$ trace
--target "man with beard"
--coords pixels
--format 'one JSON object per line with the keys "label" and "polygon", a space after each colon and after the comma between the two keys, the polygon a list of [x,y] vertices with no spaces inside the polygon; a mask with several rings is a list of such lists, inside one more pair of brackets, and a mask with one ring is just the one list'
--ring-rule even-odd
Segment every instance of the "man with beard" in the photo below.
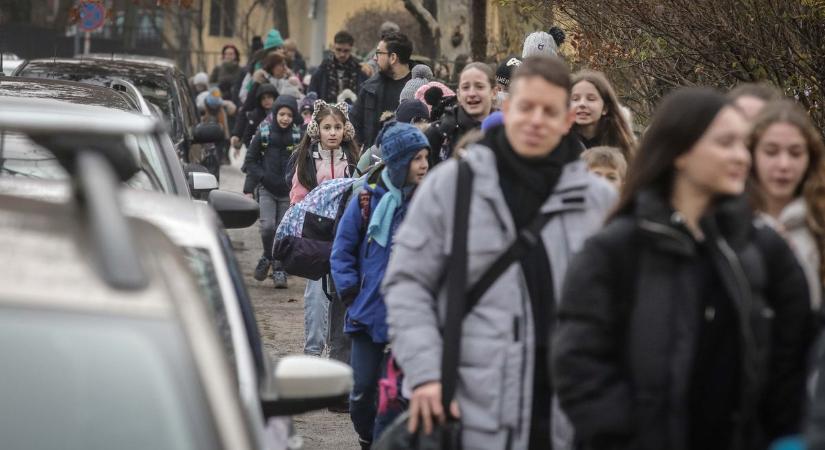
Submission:
{"label": "man with beard", "polygon": [[334,35],[332,57],[324,61],[312,76],[307,92],[316,92],[318,98],[330,103],[335,103],[340,93],[347,89],[356,92],[367,78],[362,71],[358,60],[352,54],[354,39],[352,35],[346,31],[340,31]]}
{"label": "man with beard", "polygon": [[356,102],[351,113],[351,119],[356,131],[357,141],[366,148],[371,146],[379,130],[378,122],[382,113],[386,111],[395,111],[399,102],[399,96],[410,76],[411,71],[409,63],[413,50],[412,42],[403,33],[389,32],[383,36],[377,47],[374,57],[380,71],[374,75],[362,85]]}

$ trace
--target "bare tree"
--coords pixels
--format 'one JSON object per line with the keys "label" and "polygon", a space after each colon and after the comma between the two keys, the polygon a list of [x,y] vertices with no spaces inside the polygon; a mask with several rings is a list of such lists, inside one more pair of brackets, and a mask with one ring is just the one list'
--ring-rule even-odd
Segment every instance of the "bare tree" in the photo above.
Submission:
{"label": "bare tree", "polygon": [[[643,118],[651,113],[653,105],[668,91],[682,85],[707,85],[728,88],[738,83],[765,80],[777,85],[807,108],[820,127],[825,127],[825,93],[823,89],[825,74],[825,0],[746,0],[734,1],[698,0],[556,0],[556,6],[563,23],[573,23],[570,44],[573,49],[571,61],[576,67],[587,67],[605,71],[613,80],[626,103]],[[536,4],[536,0],[512,0],[524,4]]]}
{"label": "bare tree", "polygon": [[[434,15],[436,8],[436,0],[428,0],[426,5],[420,0],[402,0],[407,11],[418,21],[421,31],[421,35],[426,37],[429,42],[438,42],[441,35],[441,29]],[[438,45],[430,45],[425,47],[419,52],[433,59],[440,57],[440,49]]]}

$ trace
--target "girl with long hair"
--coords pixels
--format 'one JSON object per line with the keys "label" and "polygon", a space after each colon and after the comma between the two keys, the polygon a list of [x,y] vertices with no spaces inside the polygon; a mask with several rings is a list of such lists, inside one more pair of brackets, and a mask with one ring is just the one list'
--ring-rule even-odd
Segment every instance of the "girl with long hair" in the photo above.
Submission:
{"label": "girl with long hair", "polygon": [[800,106],[789,100],[782,100],[767,105],[755,119],[748,146],[754,162],[751,173],[753,182],[752,198],[757,209],[764,213],[788,240],[806,273],[813,308],[818,310],[821,304],[825,274],[825,267],[822,263],[825,252],[825,158],[825,147],[822,137],[806,113]]}
{"label": "girl with long hair", "polygon": [[787,243],[770,227],[754,220],[745,192],[751,160],[746,144],[749,127],[743,114],[719,92],[705,88],[684,88],[666,97],[658,109],[630,169],[618,207],[603,230],[587,241],[568,269],[558,313],[558,327],[553,343],[553,379],[562,405],[585,448],[714,450],[767,448],[772,440],[798,432],[804,404],[806,357],[810,339],[811,310],[804,275]]}
{"label": "girl with long hair", "polygon": [[613,87],[603,73],[589,70],[583,70],[573,75],[573,85],[571,93],[571,107],[575,111],[576,117],[573,129],[587,149],[596,146],[605,146],[618,147],[629,162],[633,156],[635,145],[635,138],[627,119],[623,115],[620,103]]}

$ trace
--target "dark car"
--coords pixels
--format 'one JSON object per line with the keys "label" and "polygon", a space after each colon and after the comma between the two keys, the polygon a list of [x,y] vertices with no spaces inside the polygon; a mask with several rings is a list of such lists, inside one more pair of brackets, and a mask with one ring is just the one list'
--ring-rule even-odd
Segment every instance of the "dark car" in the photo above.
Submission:
{"label": "dark car", "polygon": [[[138,111],[133,100],[126,93],[93,85],[66,81],[5,77],[0,80],[0,102],[11,101],[23,101],[29,105],[34,115],[46,112],[62,113],[64,122],[74,121],[80,127],[100,123],[100,117],[119,117],[135,126],[137,131],[125,137],[140,154],[142,170],[128,184],[135,187],[189,198],[194,189],[180,165],[170,141],[162,129],[163,125]],[[0,166],[0,176],[17,176],[50,179],[65,179],[67,175],[52,155],[39,144],[20,134],[6,132],[0,134],[0,152],[2,159]],[[212,189],[217,187],[216,181],[212,180]],[[73,108],[81,104],[85,108]]]}
{"label": "dark car", "polygon": [[178,154],[185,158],[192,143],[194,126],[199,122],[196,106],[192,103],[192,97],[186,77],[171,61],[160,59],[131,58],[127,55],[116,55],[107,59],[102,57],[84,58],[45,59],[31,60],[19,65],[13,76],[20,76],[66,80],[107,86],[114,78],[126,80],[138,88],[145,99],[160,109],[168,126],[168,130]]}

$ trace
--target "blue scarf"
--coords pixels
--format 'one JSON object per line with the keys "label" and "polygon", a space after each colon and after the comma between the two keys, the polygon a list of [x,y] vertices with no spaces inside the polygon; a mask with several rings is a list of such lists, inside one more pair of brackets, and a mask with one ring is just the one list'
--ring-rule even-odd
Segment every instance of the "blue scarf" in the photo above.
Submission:
{"label": "blue scarf", "polygon": [[390,237],[392,222],[396,210],[402,203],[404,195],[401,189],[394,186],[391,181],[387,170],[383,170],[381,176],[388,191],[381,197],[375,210],[372,214],[370,220],[367,230],[367,237],[372,239],[381,246],[386,248]]}

